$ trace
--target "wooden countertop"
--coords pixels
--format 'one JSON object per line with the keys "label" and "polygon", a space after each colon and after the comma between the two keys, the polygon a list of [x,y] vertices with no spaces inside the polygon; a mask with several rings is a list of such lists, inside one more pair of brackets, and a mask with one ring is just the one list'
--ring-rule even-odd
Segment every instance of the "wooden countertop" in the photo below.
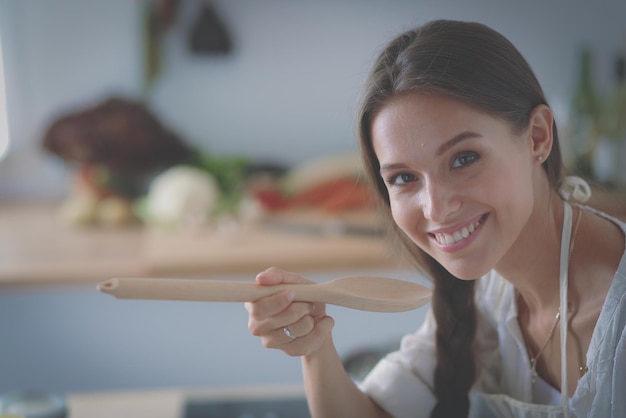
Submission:
{"label": "wooden countertop", "polygon": [[397,263],[391,256],[384,239],[380,237],[286,232],[276,228],[269,228],[259,224],[247,224],[225,234],[212,228],[193,232],[170,233],[153,231],[137,226],[112,228],[94,227],[72,227],[62,223],[57,214],[57,204],[51,203],[26,204],[22,203],[0,203],[0,285],[40,285],[66,283],[92,283],[113,277],[163,276],[185,276],[216,277],[246,274],[251,276],[271,266],[300,271],[313,271],[393,267]]}
{"label": "wooden countertop", "polygon": [[68,394],[67,399],[67,407],[69,414],[72,418],[109,418],[113,417],[122,418],[183,418],[184,392],[174,390],[147,390],[145,391],[118,392],[84,393]]}
{"label": "wooden countertop", "polygon": [[[199,231],[174,233],[151,231],[138,225],[118,228],[86,227],[78,228],[63,224],[57,214],[57,203],[12,203],[0,202],[0,285],[50,285],[64,283],[93,283],[113,277],[174,276],[221,277],[235,275],[253,275],[273,265],[299,272],[403,267],[401,261],[391,255],[390,247],[384,238],[370,236],[284,231],[295,228],[272,228],[256,223],[241,225],[226,234],[214,228],[207,228]],[[626,221],[626,193],[620,192],[595,191],[590,205]],[[280,226],[291,225],[300,230],[335,229],[337,220],[308,214],[281,218]],[[338,221],[357,226],[357,231],[376,223],[373,214],[346,214]]]}

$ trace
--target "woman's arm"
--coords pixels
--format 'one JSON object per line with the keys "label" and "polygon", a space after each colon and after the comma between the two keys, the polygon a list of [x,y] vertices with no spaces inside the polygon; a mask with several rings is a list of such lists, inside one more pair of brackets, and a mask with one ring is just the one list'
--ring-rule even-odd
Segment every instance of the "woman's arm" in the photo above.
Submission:
{"label": "woman's arm", "polygon": [[375,404],[372,399],[359,389],[345,371],[340,358],[335,348],[331,337],[318,350],[311,354],[302,356],[302,363],[305,388],[310,410],[313,417],[372,418],[390,418],[391,416]]}
{"label": "woman's arm", "polygon": [[[326,418],[331,417],[354,418],[383,418],[389,416],[358,388],[346,372],[332,341],[331,332],[335,321],[326,314],[325,305],[316,303],[293,302],[293,295],[287,291],[283,291],[245,305],[249,315],[249,328],[253,335],[259,336],[265,347],[279,349],[289,355],[301,357],[307,398],[313,417]],[[311,282],[293,273],[288,273],[276,268],[271,268],[257,276],[257,282],[262,285],[274,285],[284,283],[309,283]],[[285,326],[295,338],[289,337],[285,331]]]}

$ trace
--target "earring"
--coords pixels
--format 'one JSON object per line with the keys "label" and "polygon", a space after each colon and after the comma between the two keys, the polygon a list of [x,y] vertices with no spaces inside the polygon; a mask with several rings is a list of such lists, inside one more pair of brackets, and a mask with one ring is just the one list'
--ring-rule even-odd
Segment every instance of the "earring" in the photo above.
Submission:
{"label": "earring", "polygon": [[541,161],[539,162],[543,161],[543,156],[539,155],[536,157],[537,161]]}

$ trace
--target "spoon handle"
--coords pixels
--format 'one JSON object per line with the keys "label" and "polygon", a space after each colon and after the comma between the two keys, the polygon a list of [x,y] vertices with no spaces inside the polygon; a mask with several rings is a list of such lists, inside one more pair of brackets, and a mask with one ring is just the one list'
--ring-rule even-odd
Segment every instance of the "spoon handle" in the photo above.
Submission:
{"label": "spoon handle", "polygon": [[114,278],[98,284],[98,290],[111,295],[119,299],[177,300],[184,301],[237,302],[245,302],[254,301],[262,297],[270,295],[289,288],[294,291],[298,301],[316,302],[321,301],[319,292],[315,291],[319,285],[293,284],[284,284],[272,286],[262,286],[255,283],[247,282],[207,280],[154,278]]}

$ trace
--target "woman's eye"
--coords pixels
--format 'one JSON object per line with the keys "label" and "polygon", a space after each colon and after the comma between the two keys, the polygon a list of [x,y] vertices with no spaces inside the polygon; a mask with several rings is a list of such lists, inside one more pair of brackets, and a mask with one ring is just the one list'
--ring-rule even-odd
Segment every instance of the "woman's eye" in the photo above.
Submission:
{"label": "woman's eye", "polygon": [[452,168],[461,168],[469,165],[476,161],[479,157],[477,153],[471,152],[464,152],[456,155],[452,162]]}
{"label": "woman's eye", "polygon": [[406,173],[402,173],[395,175],[388,179],[387,183],[391,185],[404,185],[408,183],[412,182],[416,180],[416,178],[414,175]]}

